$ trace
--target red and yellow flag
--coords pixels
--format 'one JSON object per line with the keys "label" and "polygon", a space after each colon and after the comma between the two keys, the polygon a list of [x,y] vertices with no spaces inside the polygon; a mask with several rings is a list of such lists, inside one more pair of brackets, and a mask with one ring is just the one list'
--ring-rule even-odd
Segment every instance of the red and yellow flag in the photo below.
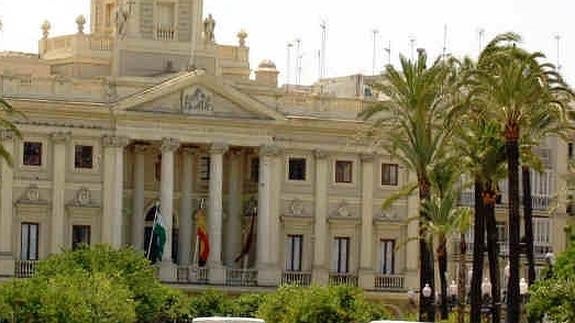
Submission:
{"label": "red and yellow flag", "polygon": [[196,211],[195,216],[196,223],[197,227],[197,232],[199,247],[199,255],[198,262],[199,266],[205,266],[207,262],[209,255],[210,249],[209,242],[209,238],[207,229],[205,209],[201,208]]}

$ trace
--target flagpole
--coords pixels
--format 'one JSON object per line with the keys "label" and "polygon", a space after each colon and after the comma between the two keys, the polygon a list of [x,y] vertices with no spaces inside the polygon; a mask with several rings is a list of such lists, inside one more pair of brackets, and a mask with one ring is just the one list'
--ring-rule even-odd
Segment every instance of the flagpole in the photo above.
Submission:
{"label": "flagpole", "polygon": [[159,203],[160,202],[156,201],[155,208],[154,220],[152,225],[151,236],[150,234],[150,239],[146,255],[146,258],[149,258],[153,241],[153,236],[157,219],[158,211],[159,207]]}

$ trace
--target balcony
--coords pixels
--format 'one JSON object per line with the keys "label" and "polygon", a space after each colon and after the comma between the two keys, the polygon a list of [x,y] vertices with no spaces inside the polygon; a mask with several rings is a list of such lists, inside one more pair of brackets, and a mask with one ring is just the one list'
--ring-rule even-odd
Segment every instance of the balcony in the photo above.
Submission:
{"label": "balcony", "polygon": [[177,272],[177,281],[183,283],[203,284],[207,284],[208,280],[208,267],[186,266],[179,266]]}
{"label": "balcony", "polygon": [[174,40],[175,38],[175,28],[173,25],[167,24],[158,24],[157,23],[155,32],[157,41],[158,40]]}
{"label": "balcony", "polygon": [[257,270],[253,269],[246,269],[226,268],[226,279],[225,284],[228,286],[236,286],[249,287],[257,285]]}
{"label": "balcony", "polygon": [[376,290],[405,290],[405,277],[402,275],[377,274],[375,277],[375,282],[374,286]]}
{"label": "balcony", "polygon": [[547,244],[539,244],[535,243],[534,246],[534,257],[537,258],[545,258],[546,254],[553,251],[553,247]]}
{"label": "balcony", "polygon": [[27,278],[31,277],[35,274],[36,268],[38,261],[36,260],[16,260],[15,263],[15,277],[18,278]]}
{"label": "balcony", "polygon": [[329,285],[344,285],[356,287],[358,286],[358,278],[357,274],[347,273],[330,273],[329,276]]}
{"label": "balcony", "polygon": [[311,273],[309,272],[290,271],[286,271],[282,273],[282,277],[281,284],[287,284],[301,286],[309,286],[311,282]]}

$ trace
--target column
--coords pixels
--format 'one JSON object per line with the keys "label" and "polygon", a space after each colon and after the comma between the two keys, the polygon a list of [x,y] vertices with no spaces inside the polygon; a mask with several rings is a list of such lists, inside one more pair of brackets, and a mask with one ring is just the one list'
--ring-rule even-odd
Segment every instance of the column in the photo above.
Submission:
{"label": "column", "polygon": [[[0,275],[7,276],[12,276],[14,273],[14,259],[18,256],[13,253],[12,247],[13,237],[19,233],[20,227],[17,232],[13,232],[13,183],[14,179],[13,172],[13,168],[9,161],[0,158],[0,245]],[[14,156],[14,132],[7,130],[0,130],[0,141],[5,151],[12,157],[11,162],[16,163]]]}
{"label": "column", "polygon": [[374,159],[375,155],[370,154],[361,155],[361,229],[360,254],[359,285],[364,289],[374,289],[374,275],[373,252],[372,246],[374,245],[373,236],[374,185],[375,181]]}
{"label": "column", "polygon": [[179,260],[181,265],[191,265],[192,259],[192,243],[194,235],[193,232],[193,219],[192,198],[193,170],[193,160],[195,152],[195,148],[185,147],[182,150],[183,165],[182,170],[182,178],[180,214],[179,241]]}
{"label": "column", "polygon": [[243,185],[242,166],[242,161],[243,155],[241,150],[234,150],[230,152],[230,169],[228,185],[228,215],[225,227],[225,253],[224,260],[227,267],[234,267],[235,263],[234,261],[241,251],[242,245],[241,233],[242,231],[242,208]]}
{"label": "column", "polygon": [[135,249],[145,251],[144,244],[145,216],[145,204],[145,154],[149,147],[148,145],[142,144],[136,144],[134,147],[134,159],[133,182],[133,202],[132,225],[132,244]]}
{"label": "column", "polygon": [[318,150],[314,151],[315,161],[314,212],[315,213],[314,228],[314,250],[312,278],[314,283],[324,285],[328,283],[328,274],[329,270],[328,265],[327,243],[329,242],[327,222],[328,204],[328,163],[327,154],[325,151]]}
{"label": "column", "polygon": [[279,220],[279,200],[281,177],[282,177],[281,170],[280,149],[276,146],[269,145],[261,147],[260,152],[260,166],[258,196],[257,229],[257,253],[258,285],[263,286],[274,286],[279,283],[281,276],[281,268],[279,265],[279,243],[280,239]]}
{"label": "column", "polygon": [[70,137],[69,133],[55,133],[51,135],[53,147],[52,172],[52,203],[51,226],[51,238],[50,251],[52,254],[59,253],[66,246],[64,241],[65,219],[65,185],[66,163],[66,146]]}
{"label": "column", "polygon": [[216,143],[211,145],[209,152],[210,154],[210,168],[209,191],[208,224],[210,247],[210,251],[208,260],[209,272],[209,279],[210,283],[220,284],[224,282],[225,278],[225,270],[222,264],[222,198],[223,176],[223,156],[229,147],[226,144]]}
{"label": "column", "polygon": [[176,139],[170,138],[163,138],[160,149],[162,153],[161,162],[161,172],[160,195],[160,209],[163,219],[166,231],[166,241],[164,249],[162,262],[168,263],[172,263],[172,239],[173,217],[173,204],[174,182],[174,152],[179,147],[179,143]]}
{"label": "column", "polygon": [[101,241],[118,249],[122,245],[123,207],[123,157],[124,147],[128,144],[129,140],[125,137],[113,136],[104,136],[103,141],[104,153],[103,172],[103,209],[101,233],[102,237]]}

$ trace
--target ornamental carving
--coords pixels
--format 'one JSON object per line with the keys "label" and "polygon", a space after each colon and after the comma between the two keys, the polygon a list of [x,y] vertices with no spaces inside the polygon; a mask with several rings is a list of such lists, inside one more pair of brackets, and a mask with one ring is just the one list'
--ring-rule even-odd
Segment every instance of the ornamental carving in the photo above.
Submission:
{"label": "ornamental carving", "polygon": [[279,146],[275,145],[265,145],[260,147],[260,156],[263,157],[276,157],[280,155],[281,153],[281,149]]}
{"label": "ornamental carving", "polygon": [[38,202],[40,199],[40,192],[38,186],[34,184],[32,184],[27,188],[25,193],[24,200],[30,202]]}
{"label": "ornamental carving", "polygon": [[180,145],[180,141],[174,138],[164,138],[161,143],[160,150],[163,152],[172,152],[178,149]]}
{"label": "ornamental carving", "polygon": [[190,91],[184,91],[182,98],[182,113],[188,114],[209,113],[213,112],[213,107],[212,103],[211,96],[199,88],[195,88]]}
{"label": "ornamental carving", "polygon": [[107,135],[103,136],[103,147],[121,148],[125,147],[129,142],[129,139],[121,136],[120,136]]}
{"label": "ornamental carving", "polygon": [[209,149],[209,153],[212,154],[225,154],[229,147],[227,144],[223,143],[212,143]]}
{"label": "ornamental carving", "polygon": [[89,190],[85,187],[81,187],[76,194],[76,204],[80,206],[86,206],[90,204],[91,200],[91,194]]}
{"label": "ornamental carving", "polygon": [[348,217],[352,216],[350,211],[348,203],[344,200],[342,200],[339,205],[336,211],[336,215],[342,217]]}
{"label": "ornamental carving", "polygon": [[289,215],[294,216],[303,216],[304,211],[304,207],[303,203],[300,199],[296,198],[291,201],[288,209]]}
{"label": "ornamental carving", "polygon": [[6,141],[14,139],[15,133],[14,131],[7,129],[2,129],[4,130],[0,130],[0,140],[2,141]]}

